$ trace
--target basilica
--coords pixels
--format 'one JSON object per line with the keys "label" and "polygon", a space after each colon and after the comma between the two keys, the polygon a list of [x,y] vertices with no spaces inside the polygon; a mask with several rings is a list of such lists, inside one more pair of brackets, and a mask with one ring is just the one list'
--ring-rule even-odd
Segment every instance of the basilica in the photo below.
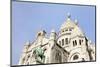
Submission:
{"label": "basilica", "polygon": [[44,30],[39,31],[36,36],[36,39],[32,42],[26,42],[23,48],[22,53],[19,60],[19,65],[23,65],[40,64],[44,64],[61,63],[77,62],[94,61],[95,61],[95,44],[90,41],[86,36],[81,29],[78,24],[78,21],[76,20],[73,21],[71,18],[71,15],[69,14],[66,20],[61,26],[59,30],[59,32],[57,32],[53,29],[49,35],[49,37],[46,36],[46,31]]}

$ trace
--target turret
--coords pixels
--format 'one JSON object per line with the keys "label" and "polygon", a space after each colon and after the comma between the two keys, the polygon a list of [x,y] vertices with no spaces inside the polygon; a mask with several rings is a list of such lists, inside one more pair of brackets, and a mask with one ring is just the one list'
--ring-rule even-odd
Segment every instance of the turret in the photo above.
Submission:
{"label": "turret", "polygon": [[23,52],[27,52],[27,51],[30,46],[30,42],[28,41],[27,41],[24,46]]}
{"label": "turret", "polygon": [[54,61],[52,60],[54,60],[52,56],[54,54],[53,51],[54,49],[53,48],[55,47],[56,41],[56,34],[55,30],[51,30],[50,36],[49,39],[49,49],[48,50],[49,56],[50,60],[49,58],[49,63],[53,63]]}
{"label": "turret", "polygon": [[43,29],[41,32],[40,30],[37,34],[37,41],[35,41],[39,44],[42,44],[42,41],[46,34],[46,33]]}
{"label": "turret", "polygon": [[46,33],[43,29],[41,32],[40,30],[37,34],[37,38],[42,37],[44,37]]}

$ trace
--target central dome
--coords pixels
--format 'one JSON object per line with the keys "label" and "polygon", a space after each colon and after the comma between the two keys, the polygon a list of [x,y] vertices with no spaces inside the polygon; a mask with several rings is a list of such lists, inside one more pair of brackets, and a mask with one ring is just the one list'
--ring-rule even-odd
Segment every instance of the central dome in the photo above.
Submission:
{"label": "central dome", "polygon": [[[72,19],[71,21],[71,17],[70,14],[69,14],[65,22],[61,25],[60,30],[58,34],[57,42],[63,46],[63,47],[67,47],[71,44],[74,39],[75,41],[75,37],[77,39],[84,38],[84,34],[85,35],[82,31],[78,24],[77,20],[73,21]],[[68,48],[67,49],[68,51]]]}
{"label": "central dome", "polygon": [[75,22],[71,21],[72,20],[68,20],[62,24],[60,29],[62,30],[62,29],[74,27],[76,26]]}
{"label": "central dome", "polygon": [[82,35],[83,37],[84,34],[81,29],[78,25],[78,24],[77,20],[73,21],[72,19],[71,21],[71,16],[72,15],[68,14],[67,20],[61,25],[59,33],[59,36],[65,35],[66,34],[71,36],[72,37],[79,35]]}
{"label": "central dome", "polygon": [[69,18],[72,16],[68,15],[68,17],[66,21],[62,24],[60,30],[62,30],[66,28],[70,28],[78,26],[77,25],[76,22],[77,24],[77,20],[75,21],[73,21]]}

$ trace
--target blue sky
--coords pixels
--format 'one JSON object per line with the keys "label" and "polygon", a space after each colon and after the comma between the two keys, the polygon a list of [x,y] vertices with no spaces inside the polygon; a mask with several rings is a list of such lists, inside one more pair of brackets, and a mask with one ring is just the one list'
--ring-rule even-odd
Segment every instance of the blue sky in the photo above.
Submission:
{"label": "blue sky", "polygon": [[47,33],[48,37],[49,36],[51,29],[55,29],[56,31],[57,32],[58,32],[61,25],[62,24],[63,24],[67,17],[67,13],[70,12],[72,20],[78,19],[76,20],[78,20],[78,24],[89,39],[94,43],[95,43],[95,7],[93,6],[79,6],[71,5],[55,4],[38,3],[22,2],[17,2],[13,1],[12,4],[12,64],[14,65],[18,64],[19,59],[24,45],[26,41],[34,42],[33,41],[35,40],[36,34],[39,31],[44,29]]}

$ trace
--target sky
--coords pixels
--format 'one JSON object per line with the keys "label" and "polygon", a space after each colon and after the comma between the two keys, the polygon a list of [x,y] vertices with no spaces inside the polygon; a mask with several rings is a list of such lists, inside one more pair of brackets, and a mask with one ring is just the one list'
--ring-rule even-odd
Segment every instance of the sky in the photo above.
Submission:
{"label": "sky", "polygon": [[12,4],[12,65],[17,65],[23,49],[23,47],[27,41],[33,42],[35,40],[37,32],[41,30],[45,30],[47,32],[47,36],[49,36],[51,30],[54,29],[57,31],[55,32],[59,32],[59,30],[62,24],[66,21],[67,15],[69,12],[71,15],[71,19],[74,21],[76,19],[78,20],[78,24],[82,30],[88,38],[89,39],[94,43],[95,43],[95,7],[93,6],[81,6],[73,5],[57,4],[40,3],[24,2],[19,2],[13,1]]}

